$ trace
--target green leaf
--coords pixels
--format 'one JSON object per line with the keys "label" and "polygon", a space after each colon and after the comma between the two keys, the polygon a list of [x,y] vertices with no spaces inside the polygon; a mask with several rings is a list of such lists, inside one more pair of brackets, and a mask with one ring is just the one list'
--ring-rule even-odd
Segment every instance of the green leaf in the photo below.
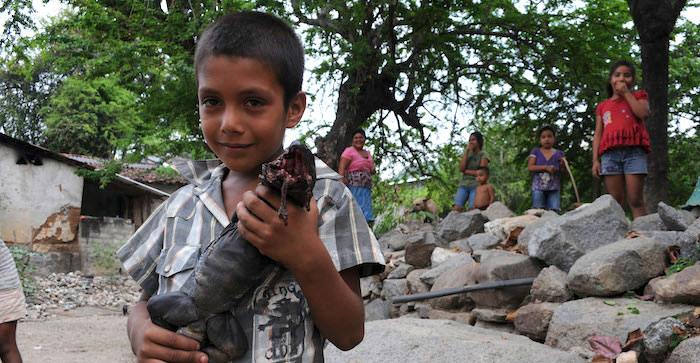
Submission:
{"label": "green leaf", "polygon": [[614,306],[618,304],[617,303],[613,301],[603,301],[603,303],[610,306]]}

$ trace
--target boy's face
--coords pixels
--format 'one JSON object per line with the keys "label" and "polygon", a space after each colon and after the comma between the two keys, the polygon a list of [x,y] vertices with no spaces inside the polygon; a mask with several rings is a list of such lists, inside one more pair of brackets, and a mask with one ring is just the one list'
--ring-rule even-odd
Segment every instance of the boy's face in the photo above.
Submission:
{"label": "boy's face", "polygon": [[477,174],[475,178],[476,180],[479,184],[486,184],[489,178],[489,174],[488,174],[483,170],[477,170]]}
{"label": "boy's face", "polygon": [[549,130],[544,130],[540,135],[540,143],[543,148],[547,149],[552,148],[555,141],[555,138],[553,133]]}
{"label": "boy's face", "polygon": [[293,97],[287,109],[284,108],[284,92],[274,73],[257,60],[249,58],[212,55],[203,62],[198,73],[198,85],[199,111],[204,138],[211,149],[231,170],[242,173],[256,174],[262,164],[275,158],[281,151],[285,129],[295,126],[300,120],[305,108],[305,94],[301,92]]}

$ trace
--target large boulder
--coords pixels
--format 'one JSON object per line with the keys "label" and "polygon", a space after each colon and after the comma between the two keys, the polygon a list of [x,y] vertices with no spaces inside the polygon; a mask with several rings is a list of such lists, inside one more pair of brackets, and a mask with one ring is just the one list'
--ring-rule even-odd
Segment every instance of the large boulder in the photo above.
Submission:
{"label": "large boulder", "polygon": [[[431,292],[453,288],[463,287],[467,284],[474,269],[474,265],[464,266],[444,273],[437,278],[431,289]],[[473,306],[473,303],[468,294],[462,293],[431,299],[430,301],[431,307],[438,309],[460,309]]]}
{"label": "large boulder", "polygon": [[531,287],[530,294],[533,298],[548,302],[564,302],[572,299],[573,295],[567,286],[566,280],[567,274],[559,269],[555,266],[550,266],[541,270]]}
{"label": "large boulder", "polygon": [[385,300],[380,299],[376,299],[365,305],[365,321],[369,321],[389,319],[391,318],[390,310],[391,308],[391,303]]}
{"label": "large boulder", "polygon": [[532,234],[528,243],[528,254],[543,260],[550,265],[555,265],[567,273],[576,260],[585,254],[599,247],[619,240],[627,235],[629,223],[621,206],[609,195],[603,195],[590,204],[582,206],[563,216],[550,220]]}
{"label": "large boulder", "polygon": [[630,229],[632,231],[638,232],[653,231],[662,231],[666,228],[664,223],[658,213],[648,214],[650,215],[641,216],[636,218],[631,222]]}
{"label": "large boulder", "polygon": [[683,341],[675,348],[669,356],[665,363],[697,363],[700,356],[700,336],[696,336],[691,338],[690,338]]}
{"label": "large boulder", "polygon": [[589,349],[588,339],[596,334],[616,338],[622,342],[626,341],[628,333],[639,328],[644,328],[663,318],[682,313],[693,311],[695,307],[687,305],[666,305],[633,299],[619,298],[608,298],[604,299],[593,297],[565,302],[559,306],[552,317],[546,339],[546,344],[562,350],[567,350],[577,346]]}
{"label": "large boulder", "polygon": [[549,221],[560,216],[555,213],[550,211],[547,211],[542,214],[540,218],[527,225],[520,233],[518,237],[518,241],[517,248],[523,252],[528,253],[528,245],[531,238],[534,232],[545,225]]}
{"label": "large boulder", "polygon": [[[534,258],[525,255],[513,253],[506,254],[484,260],[478,265],[469,280],[469,285],[489,282],[536,277],[545,265],[542,262]],[[469,292],[468,294],[479,307],[493,307],[500,308],[517,307],[529,293],[530,286],[525,285],[523,286],[516,286],[498,289],[493,289]]]}
{"label": "large boulder", "polygon": [[681,322],[674,318],[670,317],[661,320],[648,326],[643,330],[644,336],[643,341],[644,351],[644,355],[647,361],[654,362],[661,362],[666,356],[669,349],[671,337],[674,332],[674,327],[678,327],[684,331],[685,328]]}
{"label": "large boulder", "polygon": [[700,265],[697,264],[686,268],[679,272],[673,274],[666,278],[657,280],[653,286],[653,293],[665,302],[678,303],[684,303],[700,305]]}
{"label": "large boulder", "polygon": [[586,254],[577,260],[570,270],[567,276],[567,285],[572,292],[579,296],[613,296],[629,290],[634,290],[644,285],[651,279],[663,273],[667,259],[665,246],[655,239],[643,238],[625,239],[610,244],[602,246]]}
{"label": "large boulder", "polygon": [[427,271],[420,275],[420,280],[424,283],[430,286],[433,285],[436,279],[443,274],[447,272],[461,267],[474,265],[475,262],[471,255],[463,252],[451,257],[444,262],[437,266]]}
{"label": "large boulder", "polygon": [[[500,240],[504,240],[513,232],[518,230],[522,231],[527,226],[533,222],[539,220],[539,217],[531,215],[524,215],[515,217],[492,220],[484,225],[485,232],[494,236]],[[471,247],[475,249],[477,248]]]}
{"label": "large boulder", "polygon": [[686,229],[685,233],[691,237],[695,238],[696,240],[700,239],[700,218],[698,218]]}
{"label": "large boulder", "polygon": [[492,248],[498,245],[502,240],[489,233],[478,233],[468,237],[467,241],[470,251],[480,250],[484,250]]}
{"label": "large boulder", "polygon": [[480,321],[484,321],[498,323],[507,323],[508,311],[505,309],[492,309],[474,308],[471,312],[474,317]]}
{"label": "large boulder", "polygon": [[686,232],[672,231],[645,231],[643,234],[648,237],[653,238],[668,247],[674,245],[680,247],[680,255],[685,258],[689,258],[695,255],[698,250],[698,235],[694,236]]}
{"label": "large boulder", "polygon": [[431,286],[425,284],[420,280],[420,276],[428,270],[426,269],[417,269],[410,271],[406,278],[407,282],[407,286],[410,292],[413,294],[428,292]]}
{"label": "large boulder", "polygon": [[405,251],[405,262],[417,268],[422,268],[430,266],[432,253],[437,246],[436,238],[432,232],[419,232],[409,236]]}
{"label": "large boulder", "polygon": [[435,267],[441,264],[450,258],[463,253],[454,251],[439,247],[436,247],[433,251],[431,255],[431,267]]}
{"label": "large boulder", "polygon": [[501,363],[542,362],[555,362],[582,363],[586,361],[574,353],[560,351],[532,341],[526,337],[512,334],[495,332],[448,320],[416,319],[405,318],[368,322],[365,326],[365,338],[359,345],[349,351],[342,351],[329,343],[324,351],[325,361],[329,363],[376,363],[394,362],[411,363],[438,362],[497,362]]}
{"label": "large boulder", "polygon": [[560,304],[554,303],[546,303],[530,304],[526,305],[518,309],[514,322],[516,331],[536,341],[543,342],[545,340],[550,321],[556,309]]}
{"label": "large boulder", "polygon": [[439,237],[449,242],[468,237],[476,233],[484,232],[484,224],[489,220],[478,210],[471,211],[462,213],[454,211],[450,212],[447,216],[437,227],[436,231]]}
{"label": "large boulder", "polygon": [[472,248],[469,245],[469,241],[468,243],[469,238],[473,237],[472,235],[471,237],[465,238],[450,242],[448,246],[450,250],[451,249],[458,249],[462,251],[471,252],[472,252]]}
{"label": "large boulder", "polygon": [[677,231],[684,231],[695,221],[695,217],[690,211],[676,209],[672,207],[667,205],[663,202],[659,202],[658,207],[658,213],[668,230]]}
{"label": "large boulder", "polygon": [[489,221],[493,221],[497,219],[504,218],[514,217],[515,215],[506,205],[499,201],[496,201],[487,207],[487,208],[483,213],[488,219]]}
{"label": "large boulder", "polygon": [[408,235],[403,233],[396,229],[394,229],[384,234],[380,237],[378,241],[383,251],[394,251],[404,249],[406,245],[408,239]]}
{"label": "large boulder", "polygon": [[381,297],[386,300],[390,300],[392,297],[405,295],[406,291],[408,290],[407,283],[406,279],[385,279],[383,282],[383,286],[381,294]]}
{"label": "large boulder", "polygon": [[443,320],[452,320],[460,323],[469,325],[473,325],[474,319],[470,312],[450,312],[442,310],[433,309],[428,312],[427,317],[428,319]]}
{"label": "large boulder", "polygon": [[400,263],[388,274],[387,279],[401,279],[406,278],[409,272],[413,270],[413,266],[404,263]]}

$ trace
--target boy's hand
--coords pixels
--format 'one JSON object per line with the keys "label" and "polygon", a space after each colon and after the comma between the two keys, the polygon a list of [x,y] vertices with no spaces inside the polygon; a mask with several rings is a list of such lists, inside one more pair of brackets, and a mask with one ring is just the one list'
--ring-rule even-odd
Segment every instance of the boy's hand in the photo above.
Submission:
{"label": "boy's hand", "polygon": [[131,338],[132,346],[139,362],[170,362],[193,363],[204,363],[208,362],[208,358],[206,354],[198,351],[199,347],[199,343],[192,339],[160,327],[152,323],[150,319],[146,319],[141,326],[134,327]]}
{"label": "boy's hand", "polygon": [[307,262],[304,257],[310,258],[314,254],[308,253],[323,246],[318,237],[318,210],[315,199],[311,198],[309,211],[292,203],[287,202],[288,220],[287,226],[277,213],[281,201],[279,193],[259,184],[255,190],[244,193],[242,200],[235,209],[239,219],[238,226],[239,233],[263,254],[281,263],[294,272],[299,267],[307,266]]}

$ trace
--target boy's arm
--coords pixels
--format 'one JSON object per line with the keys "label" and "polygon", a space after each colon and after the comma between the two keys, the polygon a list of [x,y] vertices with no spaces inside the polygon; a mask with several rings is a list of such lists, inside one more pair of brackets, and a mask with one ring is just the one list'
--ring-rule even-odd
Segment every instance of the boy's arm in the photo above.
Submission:
{"label": "boy's arm", "polygon": [[133,353],[136,355],[138,362],[172,362],[203,363],[208,362],[208,358],[205,353],[199,352],[199,343],[192,339],[160,327],[152,323],[146,306],[147,302],[151,295],[144,291],[141,296],[140,301],[133,307],[132,311],[129,315],[127,323],[127,331]]}
{"label": "boy's arm", "polygon": [[495,191],[494,187],[490,184],[489,185],[488,191],[489,193],[489,205],[494,203],[495,201]]}
{"label": "boy's arm", "polygon": [[315,323],[321,333],[340,349],[347,350],[358,344],[364,337],[364,308],[359,292],[359,274],[355,268],[337,272],[328,251],[318,235],[318,210],[315,199],[311,199],[310,212],[295,205],[287,204],[288,214],[288,226],[278,217],[276,208],[280,203],[279,196],[266,187],[258,186],[254,192],[246,192],[236,209],[239,220],[238,229],[242,236],[259,249],[261,253],[281,263],[294,274],[301,287],[309,305]]}

